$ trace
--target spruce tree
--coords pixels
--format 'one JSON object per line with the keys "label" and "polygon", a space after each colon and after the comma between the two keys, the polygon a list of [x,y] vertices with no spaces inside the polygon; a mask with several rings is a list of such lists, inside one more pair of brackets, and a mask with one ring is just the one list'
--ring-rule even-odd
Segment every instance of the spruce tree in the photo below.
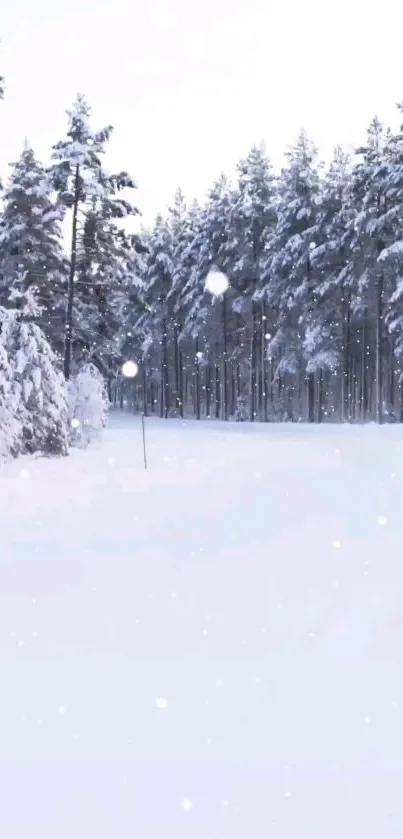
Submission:
{"label": "spruce tree", "polygon": [[63,328],[66,285],[66,262],[63,252],[60,222],[63,215],[52,199],[49,181],[43,167],[35,157],[33,150],[26,144],[18,161],[12,165],[12,172],[4,197],[4,208],[0,226],[0,254],[1,302],[5,305],[11,291],[16,288],[23,293],[30,287],[41,304],[42,313],[39,323],[55,350],[61,350],[60,336]]}
{"label": "spruce tree", "polygon": [[296,144],[287,154],[288,164],[283,170],[279,179],[276,212],[277,218],[273,241],[273,253],[268,269],[271,275],[270,290],[270,301],[275,312],[274,333],[269,343],[270,352],[276,357],[276,377],[286,376],[288,396],[287,412],[291,415],[293,411],[293,400],[300,416],[305,395],[300,388],[300,383],[305,377],[307,388],[309,421],[314,420],[314,380],[312,372],[305,375],[304,342],[316,302],[315,280],[311,258],[311,248],[315,243],[317,219],[320,197],[320,182],[316,149],[302,131]]}
{"label": "spruce tree", "polygon": [[[72,213],[71,240],[65,335],[64,370],[66,379],[70,378],[73,343],[73,326],[78,328],[78,335],[74,334],[74,340],[82,347],[83,324],[77,321],[77,312],[74,307],[76,294],[78,307],[88,296],[93,288],[93,317],[101,321],[106,318],[105,301],[115,277],[116,222],[138,212],[132,203],[122,197],[122,190],[133,189],[137,186],[128,173],[123,171],[117,174],[109,174],[101,163],[112,132],[112,125],[97,132],[93,131],[90,124],[91,110],[83,95],[79,94],[68,114],[68,124],[67,137],[53,146],[52,161],[49,173],[62,205]],[[94,328],[92,323],[89,328],[92,333]]]}

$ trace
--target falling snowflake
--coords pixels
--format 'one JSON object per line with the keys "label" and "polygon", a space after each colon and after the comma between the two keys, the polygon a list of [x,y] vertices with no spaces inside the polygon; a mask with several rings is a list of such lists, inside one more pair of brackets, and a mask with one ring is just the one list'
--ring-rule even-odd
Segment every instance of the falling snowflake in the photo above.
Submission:
{"label": "falling snowflake", "polygon": [[77,429],[79,428],[81,424],[79,419],[75,418],[73,418],[71,422],[71,426],[73,429]]}
{"label": "falling snowflake", "polygon": [[388,522],[388,518],[384,515],[378,515],[376,520],[378,525],[381,526],[385,526]]}
{"label": "falling snowflake", "polygon": [[193,809],[194,805],[192,801],[188,798],[184,798],[181,802],[181,807],[185,812],[189,812]]}
{"label": "falling snowflake", "polygon": [[113,456],[112,456],[108,458],[108,463],[110,466],[114,466],[116,463],[116,458]]}
{"label": "falling snowflake", "polygon": [[20,477],[25,480],[29,479],[30,475],[29,470],[24,468],[20,472]]}
{"label": "falling snowflake", "polygon": [[58,710],[59,714],[62,715],[66,714],[68,709],[68,707],[65,703],[65,705],[61,705]]}
{"label": "falling snowflake", "polygon": [[206,280],[205,285],[206,290],[213,296],[221,296],[227,290],[229,286],[229,282],[227,276],[223,273],[219,271],[212,269],[207,276]]}
{"label": "falling snowflake", "polygon": [[341,547],[341,542],[338,540],[336,539],[332,541],[332,547],[335,549],[340,549]]}
{"label": "falling snowflake", "polygon": [[125,378],[134,378],[138,375],[139,368],[137,363],[133,361],[126,361],[122,366],[121,370],[122,374]]}
{"label": "falling snowflake", "polygon": [[224,685],[224,681],[221,679],[217,679],[216,682],[216,687],[218,688],[222,688]]}
{"label": "falling snowflake", "polygon": [[168,702],[165,698],[161,697],[156,699],[156,707],[159,709],[167,709],[168,707]]}

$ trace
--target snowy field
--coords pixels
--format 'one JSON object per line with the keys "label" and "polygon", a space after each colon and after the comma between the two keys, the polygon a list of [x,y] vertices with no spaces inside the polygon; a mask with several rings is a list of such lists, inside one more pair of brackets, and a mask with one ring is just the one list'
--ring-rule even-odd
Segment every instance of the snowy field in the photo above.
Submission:
{"label": "snowy field", "polygon": [[139,419],[113,416],[102,445],[62,460],[22,459],[7,466],[0,475],[0,836],[9,839],[270,839],[402,839],[403,822],[403,427],[255,426],[147,421],[149,470],[144,473]]}

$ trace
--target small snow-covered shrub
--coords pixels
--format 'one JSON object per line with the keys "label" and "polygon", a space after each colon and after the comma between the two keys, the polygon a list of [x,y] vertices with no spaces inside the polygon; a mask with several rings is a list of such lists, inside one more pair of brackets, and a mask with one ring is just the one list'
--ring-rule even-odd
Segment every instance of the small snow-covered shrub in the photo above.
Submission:
{"label": "small snow-covered shrub", "polygon": [[234,417],[236,422],[244,422],[248,420],[248,412],[247,407],[246,400],[243,396],[238,396],[236,402]]}
{"label": "small snow-covered shrub", "polygon": [[69,415],[70,430],[69,435],[69,441],[71,446],[85,447],[92,442],[100,439],[101,433],[107,422],[109,403],[106,382],[94,364],[86,363],[68,383]]}

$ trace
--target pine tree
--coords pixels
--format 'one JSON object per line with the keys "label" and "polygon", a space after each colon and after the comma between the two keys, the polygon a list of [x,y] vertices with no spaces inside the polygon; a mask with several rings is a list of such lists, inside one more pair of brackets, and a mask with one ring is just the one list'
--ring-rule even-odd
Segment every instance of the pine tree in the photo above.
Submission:
{"label": "pine tree", "polygon": [[[384,280],[382,307],[387,332],[383,332],[384,376],[384,385],[383,392],[387,412],[401,421],[403,420],[403,383],[402,376],[403,344],[403,233],[403,125],[394,133],[388,132],[384,142],[382,166],[378,167],[375,175],[378,187],[383,197],[383,207],[376,227],[382,234],[383,249],[378,253],[378,265]],[[403,114],[403,102],[398,107],[399,113]],[[399,376],[396,382],[396,372]],[[398,394],[398,407],[396,404]]]}
{"label": "pine tree", "polygon": [[136,332],[142,334],[142,346],[144,362],[148,369],[148,376],[151,389],[151,403],[154,407],[154,388],[158,381],[157,369],[159,368],[160,415],[165,418],[169,416],[172,404],[169,371],[169,348],[174,322],[174,311],[173,300],[169,297],[172,286],[172,273],[173,269],[172,256],[172,236],[167,220],[158,215],[154,228],[144,240],[148,251],[143,279],[143,294],[142,305],[143,311],[136,326]]}
{"label": "pine tree", "polygon": [[[372,122],[368,131],[367,145],[358,150],[360,160],[354,171],[354,195],[357,208],[356,218],[354,223],[353,254],[354,273],[356,281],[353,307],[360,320],[358,344],[361,351],[361,376],[355,375],[355,381],[361,380],[361,417],[366,419],[368,411],[378,423],[383,419],[383,382],[385,343],[384,323],[386,311],[385,304],[390,292],[384,268],[378,259],[391,238],[393,242],[393,227],[389,213],[386,192],[386,166],[385,151],[387,143],[387,132],[376,117]],[[372,391],[372,383],[375,379],[375,387]],[[357,369],[359,362],[357,358],[356,363]]]}
{"label": "pine tree", "polygon": [[63,254],[60,224],[62,214],[51,198],[51,188],[43,167],[37,160],[32,149],[26,144],[20,158],[13,166],[11,177],[4,196],[4,208],[0,226],[0,268],[2,301],[5,305],[11,291],[17,287],[22,293],[30,287],[41,302],[42,310],[40,325],[56,350],[61,350],[60,335],[63,327],[66,272],[66,261]]}
{"label": "pine tree", "polygon": [[31,288],[24,293],[14,290],[11,295],[10,304],[17,303],[18,308],[8,310],[7,318],[2,327],[2,338],[12,369],[12,402],[15,419],[21,430],[21,452],[30,454],[40,452],[46,455],[68,455],[67,436],[67,395],[63,375],[58,366],[58,360],[37,321],[42,312],[35,299]]}
{"label": "pine tree", "polygon": [[[199,292],[195,299],[195,306],[202,309],[204,334],[209,353],[210,364],[213,369],[214,385],[215,417],[228,420],[231,411],[230,398],[230,359],[236,343],[230,340],[236,326],[229,321],[237,290],[233,287],[234,269],[238,253],[234,233],[233,220],[235,201],[235,193],[228,179],[223,174],[215,183],[209,192],[207,202],[203,210],[197,244],[198,250],[198,267],[194,275]],[[208,270],[213,267],[227,275],[230,281],[230,286],[227,292],[220,298],[211,299],[205,291],[205,280]]]}
{"label": "pine tree", "polygon": [[234,209],[232,216],[232,227],[236,242],[237,259],[234,268],[234,280],[239,296],[234,302],[234,309],[239,312],[246,312],[250,319],[248,330],[250,337],[250,408],[249,415],[252,422],[260,412],[261,418],[268,419],[268,381],[266,339],[268,333],[267,308],[264,291],[267,281],[267,277],[264,269],[268,259],[276,221],[275,204],[275,181],[270,164],[264,149],[254,146],[247,157],[238,164],[239,177]]}
{"label": "pine tree", "polygon": [[[276,357],[277,363],[276,375],[282,386],[282,376],[287,376],[288,405],[287,412],[291,416],[293,397],[297,399],[298,416],[303,409],[304,394],[301,385],[304,379],[304,343],[310,324],[312,312],[316,304],[316,291],[311,259],[311,247],[315,242],[316,227],[320,196],[320,180],[317,161],[317,151],[302,131],[296,144],[288,153],[288,165],[282,172],[278,184],[277,219],[273,242],[273,254],[268,269],[271,275],[270,292],[270,302],[276,313],[274,334],[269,344],[269,351]],[[313,373],[307,373],[306,377],[309,421],[313,421],[315,396]]]}
{"label": "pine tree", "polygon": [[[53,163],[49,170],[53,185],[64,208],[71,210],[72,222],[70,263],[65,336],[64,371],[66,379],[70,377],[72,353],[75,293],[79,300],[90,293],[90,288],[94,289],[94,308],[101,320],[106,317],[104,307],[110,284],[114,281],[114,271],[116,267],[116,221],[138,212],[134,205],[121,196],[121,191],[137,187],[126,171],[111,175],[102,167],[102,159],[112,132],[112,126],[108,126],[96,133],[92,130],[90,124],[91,111],[84,97],[80,93],[68,115],[68,126],[67,137],[53,146]],[[76,274],[79,274],[79,285],[76,293]]]}
{"label": "pine tree", "polygon": [[[323,379],[327,377],[328,398],[335,397],[340,406],[342,419],[349,417],[351,408],[347,398],[350,383],[351,321],[351,300],[354,283],[351,260],[351,253],[355,214],[352,193],[352,163],[340,148],[335,148],[333,159],[324,179],[321,204],[318,212],[314,246],[310,255],[317,282],[316,306],[311,313],[310,327],[304,349],[308,372],[313,372],[319,375],[319,420],[323,418],[323,412],[330,409],[324,405]],[[334,393],[336,373],[341,387],[338,393]]]}

